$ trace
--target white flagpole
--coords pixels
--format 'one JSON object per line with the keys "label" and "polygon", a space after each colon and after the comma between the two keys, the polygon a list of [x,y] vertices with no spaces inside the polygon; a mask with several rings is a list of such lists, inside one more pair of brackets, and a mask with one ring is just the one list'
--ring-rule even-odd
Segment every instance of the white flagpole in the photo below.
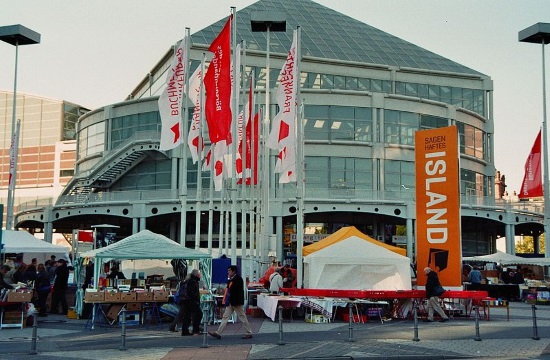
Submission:
{"label": "white flagpole", "polygon": [[266,97],[265,102],[265,118],[263,124],[263,157],[263,165],[262,169],[263,177],[263,183],[261,186],[262,191],[261,212],[261,241],[259,242],[260,248],[259,256],[267,260],[267,256],[269,240],[269,228],[268,224],[270,220],[269,213],[270,172],[269,159],[269,150],[266,144],[266,141],[269,134],[270,112],[270,26],[267,26],[266,41],[267,39],[266,54],[266,60],[265,93]]}
{"label": "white flagpole", "polygon": [[[248,101],[244,101],[245,105],[243,109],[243,121],[241,125],[241,170],[241,253],[243,258],[249,254],[247,250],[247,231],[246,227],[247,223],[247,203],[246,172],[247,166],[246,155],[246,131],[247,123],[246,119],[248,113],[248,122],[252,121],[250,120],[251,115],[248,107],[253,105],[248,103]],[[243,40],[242,45],[242,58],[243,70],[241,73],[241,89],[244,95],[244,91],[246,84],[246,73],[245,69],[246,59],[246,44]],[[250,94],[245,98],[250,100]],[[250,269],[248,271],[250,275]],[[250,93],[250,86],[249,91]]]}
{"label": "white flagpole", "polygon": [[231,218],[231,224],[230,228],[231,232],[231,263],[236,265],[237,261],[236,251],[237,243],[237,194],[236,163],[237,145],[238,131],[239,97],[238,87],[239,83],[238,79],[240,70],[240,54],[237,53],[236,38],[236,8],[231,6],[231,11],[233,15],[232,28],[232,42],[234,71],[232,91],[233,93],[233,108],[232,115],[233,119],[232,124],[232,142],[231,146],[232,156],[231,183],[230,187],[231,209],[230,220]]}
{"label": "white flagpole", "polygon": [[[197,162],[197,183],[196,192],[197,190],[196,199],[195,222],[195,249],[200,249],[201,221],[202,202],[203,198],[202,193],[202,163],[204,156],[204,149],[203,145],[204,137],[204,104],[203,100],[204,88],[204,73],[205,53],[203,53],[203,57],[201,63],[201,78],[199,91],[200,117],[199,123],[200,123],[198,147],[197,151],[199,160]],[[209,251],[211,254],[211,243],[209,243]]]}
{"label": "white flagpole", "polygon": [[[296,145],[297,155],[297,164],[296,168],[297,176],[297,259],[297,288],[303,288],[303,259],[302,252],[303,248],[304,226],[304,208],[305,186],[304,146],[303,145],[303,102],[300,105],[300,110],[297,115],[297,119],[296,123],[297,129],[297,141]],[[296,56],[295,63],[295,72],[296,76],[294,80],[297,82],[296,87],[297,94],[296,99],[297,103],[301,102],[300,95],[300,71],[301,47],[301,28],[299,25],[297,28]]]}
{"label": "white flagpole", "polygon": [[[181,103],[183,108],[182,117],[182,125],[183,129],[182,134],[182,140],[180,145],[181,153],[181,171],[180,194],[181,207],[180,218],[180,244],[185,246],[186,238],[186,226],[187,204],[188,195],[187,184],[187,173],[188,169],[187,162],[187,146],[185,143],[185,139],[187,139],[188,129],[188,113],[186,103],[187,101],[185,93],[182,93],[182,99]],[[184,58],[184,74],[185,82],[184,89],[188,90],[189,83],[188,81],[189,77],[188,73],[189,63],[190,35],[190,28],[185,28],[185,38],[181,41],[186,41],[184,47],[185,51]]]}
{"label": "white flagpole", "polygon": [[[224,227],[225,219],[225,190],[223,185],[220,192],[220,204],[219,227],[219,254],[226,254],[225,243],[225,225]],[[211,163],[211,173],[213,177],[214,172],[213,161]]]}

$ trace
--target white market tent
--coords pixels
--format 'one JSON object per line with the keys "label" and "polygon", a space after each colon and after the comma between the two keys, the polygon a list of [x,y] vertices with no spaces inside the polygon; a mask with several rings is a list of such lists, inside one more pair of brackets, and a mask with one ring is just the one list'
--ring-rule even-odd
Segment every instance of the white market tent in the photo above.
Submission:
{"label": "white market tent", "polygon": [[209,288],[210,287],[211,275],[211,255],[194,249],[189,249],[162,235],[154,233],[148,230],[144,230],[137,233],[108,246],[101,248],[85,252],[81,254],[81,258],[91,258],[96,259],[95,263],[96,267],[95,278],[94,284],[96,284],[99,276],[99,264],[111,260],[163,259],[174,259],[197,260],[201,263],[203,276],[203,280]]}
{"label": "white market tent", "polygon": [[410,261],[408,257],[400,255],[383,247],[355,235],[352,235],[308,255],[304,257],[304,284],[306,288],[361,290],[411,290]]}
{"label": "white market tent", "polygon": [[497,252],[492,254],[486,255],[475,256],[467,257],[463,257],[463,261],[471,261],[490,262],[494,262],[503,265],[533,265],[546,266],[550,265],[550,259],[542,258],[526,258],[517,256],[500,251],[497,250]]}
{"label": "white market tent", "polygon": [[23,261],[28,264],[31,262],[32,258],[36,258],[39,263],[45,263],[46,260],[50,259],[51,255],[55,255],[58,259],[63,258],[69,261],[69,248],[64,246],[55,245],[39,239],[25,231],[9,230],[2,230],[3,234],[2,239],[4,246],[1,252],[4,253],[23,253]]}

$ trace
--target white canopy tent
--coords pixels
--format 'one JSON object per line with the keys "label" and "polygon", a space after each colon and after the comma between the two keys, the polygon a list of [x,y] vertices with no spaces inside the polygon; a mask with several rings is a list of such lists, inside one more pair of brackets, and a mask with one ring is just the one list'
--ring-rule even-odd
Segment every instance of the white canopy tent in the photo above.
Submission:
{"label": "white canopy tent", "polygon": [[497,252],[492,254],[486,255],[475,256],[467,257],[463,257],[463,261],[494,262],[503,265],[533,265],[546,266],[550,265],[550,259],[544,258],[526,258],[517,256],[500,251],[497,250]]}
{"label": "white canopy tent", "polygon": [[412,286],[411,279],[410,261],[408,257],[400,255],[392,251],[357,236],[351,236],[304,257],[304,284],[306,288],[365,290],[410,290]]}
{"label": "white canopy tent", "polygon": [[31,262],[32,258],[36,258],[39,263],[45,263],[46,260],[50,259],[51,255],[55,255],[58,259],[63,258],[69,261],[69,248],[67,247],[52,244],[37,238],[25,231],[7,230],[2,230],[3,234],[2,242],[4,245],[1,252],[6,254],[13,253],[23,253],[23,261],[28,264]]}
{"label": "white canopy tent", "polygon": [[[207,287],[211,288],[211,277],[212,259],[211,255],[194,249],[189,249],[162,235],[154,233],[148,230],[144,230],[105,247],[85,252],[80,254],[81,258],[87,258],[94,259],[94,283],[97,287],[99,277],[100,265],[104,262],[112,260],[174,259],[193,260],[199,261],[201,267],[202,279]],[[77,312],[81,314],[82,304],[82,289],[77,290]]]}
{"label": "white canopy tent", "polygon": [[202,268],[203,280],[209,289],[211,284],[211,255],[194,249],[189,249],[162,235],[154,233],[148,230],[144,230],[105,247],[85,252],[81,254],[81,258],[91,258],[96,259],[95,265],[94,284],[98,284],[99,268],[100,263],[113,260],[163,259],[173,259],[196,260],[200,262]]}

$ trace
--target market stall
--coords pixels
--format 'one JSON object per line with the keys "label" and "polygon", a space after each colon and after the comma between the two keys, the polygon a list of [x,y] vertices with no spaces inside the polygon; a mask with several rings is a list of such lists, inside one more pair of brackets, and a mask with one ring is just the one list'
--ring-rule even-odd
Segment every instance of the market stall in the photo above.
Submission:
{"label": "market stall", "polygon": [[[304,257],[304,284],[306,288],[342,289],[359,290],[410,290],[412,286],[410,270],[410,259],[393,251],[385,244],[377,244],[376,240],[369,240],[356,235],[351,235],[311,253]],[[309,247],[307,246],[303,248],[305,254]]]}
{"label": "market stall", "polygon": [[[211,287],[211,268],[212,260],[211,255],[194,249],[189,249],[162,235],[154,233],[148,230],[144,230],[105,247],[89,251],[81,254],[81,257],[89,260],[94,259],[94,288],[98,287],[101,267],[102,263],[112,260],[166,259],[171,259],[194,260],[199,262],[202,274],[202,279],[208,289]],[[81,289],[79,289],[80,294],[79,298],[81,307],[83,298]]]}
{"label": "market stall", "polygon": [[50,258],[51,254],[59,258],[69,259],[69,248],[64,246],[55,245],[39,239],[25,231],[7,230],[1,230],[3,233],[2,237],[3,247],[0,253],[7,254],[23,254],[23,261],[26,263],[30,263],[32,258],[36,258],[39,263],[43,263]]}

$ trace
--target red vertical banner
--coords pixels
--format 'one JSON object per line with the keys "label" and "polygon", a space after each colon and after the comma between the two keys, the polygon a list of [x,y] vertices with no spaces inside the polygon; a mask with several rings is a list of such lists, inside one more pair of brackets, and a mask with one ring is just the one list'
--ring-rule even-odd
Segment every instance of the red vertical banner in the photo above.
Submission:
{"label": "red vertical banner", "polygon": [[543,197],[542,177],[541,164],[541,132],[540,130],[525,164],[525,172],[522,184],[521,190],[518,195],[519,198]]}
{"label": "red vertical banner", "polygon": [[458,130],[456,126],[418,131],[415,136],[416,200],[417,233],[416,231],[417,251],[418,285],[425,285],[426,277],[422,270],[428,266],[438,273],[439,279],[442,285],[452,287],[458,287],[462,285],[461,276],[461,261],[462,255],[460,221],[460,186],[458,140]]}

